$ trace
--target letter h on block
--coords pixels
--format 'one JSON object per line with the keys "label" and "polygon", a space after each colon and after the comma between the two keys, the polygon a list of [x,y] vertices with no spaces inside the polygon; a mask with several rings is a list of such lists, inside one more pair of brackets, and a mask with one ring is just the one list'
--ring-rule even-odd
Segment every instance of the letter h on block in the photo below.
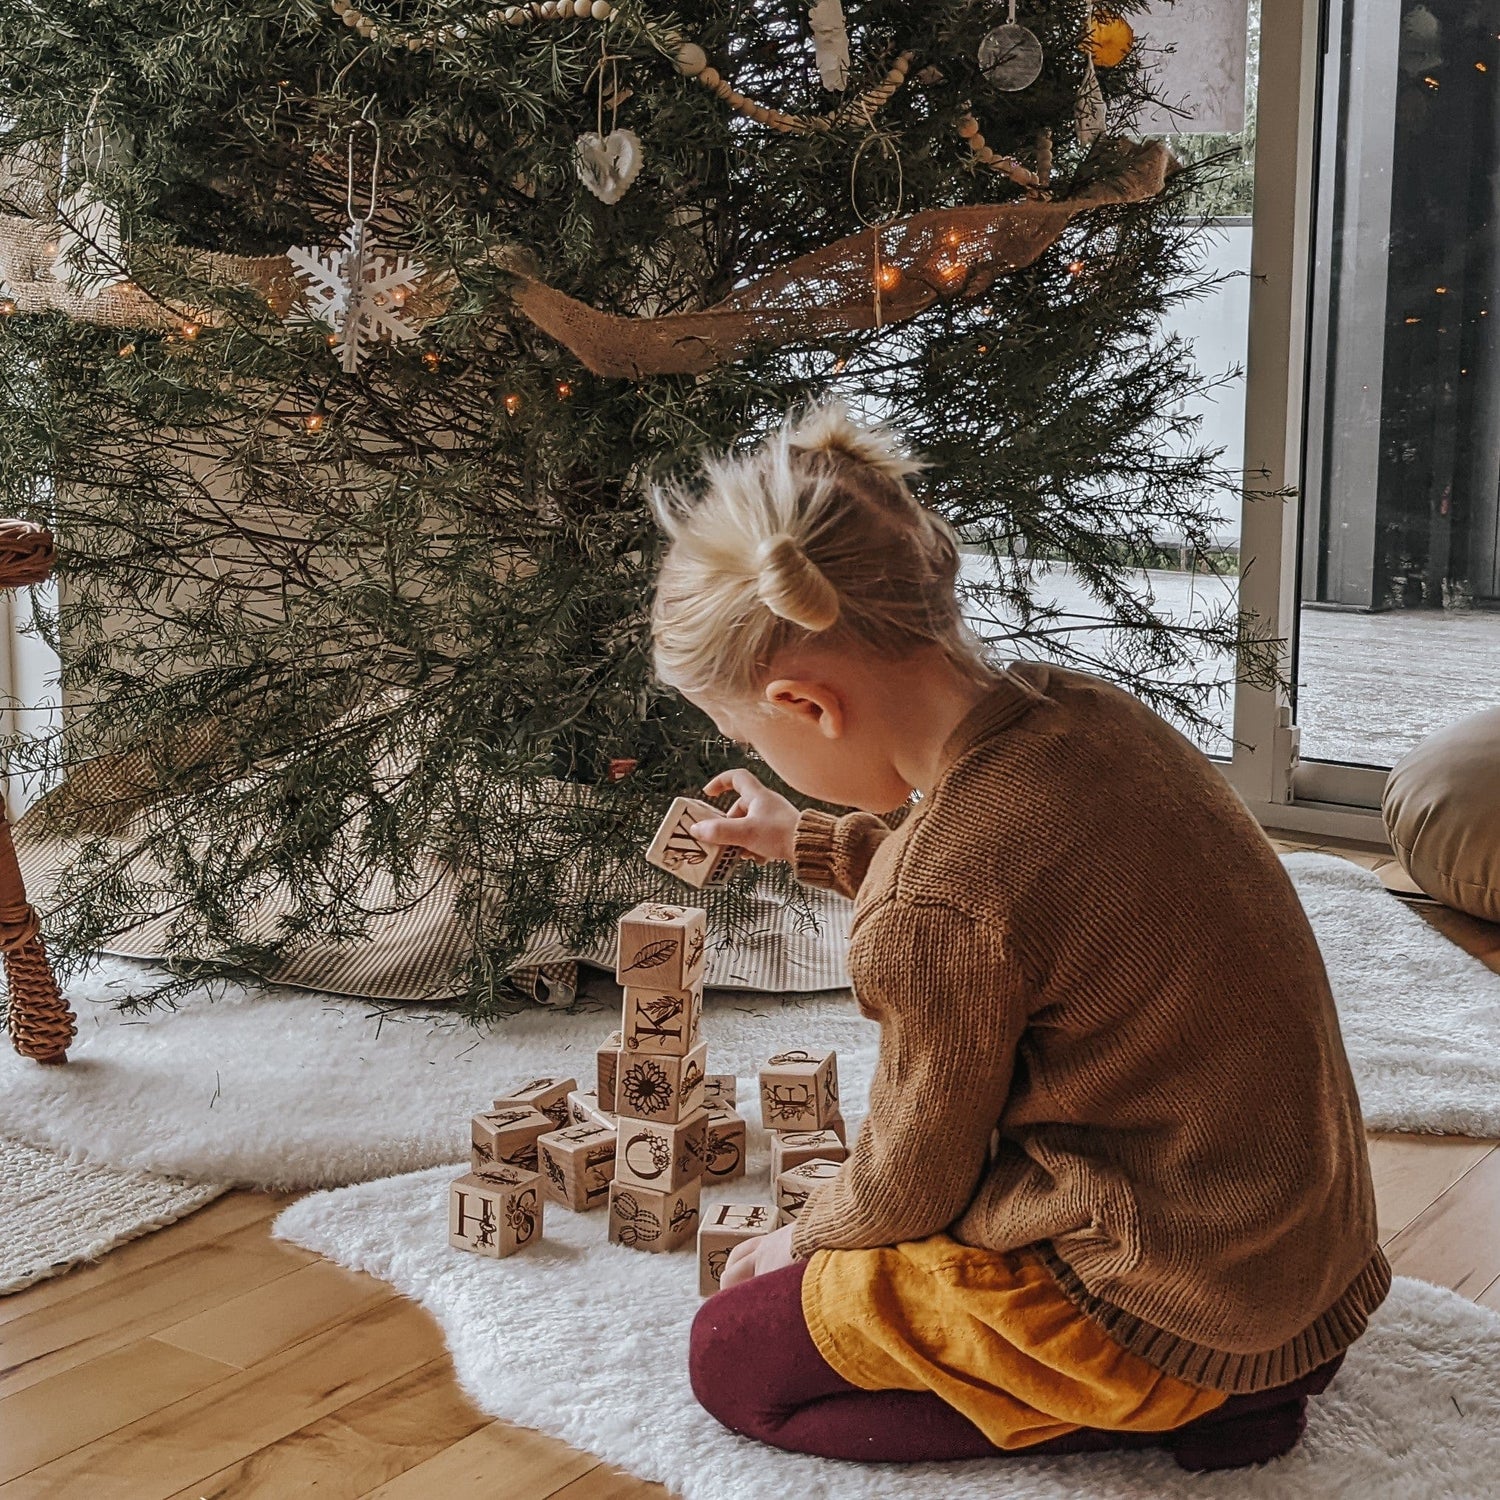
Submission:
{"label": "letter h on block", "polygon": [[449,1215],[449,1246],[496,1259],[506,1257],[541,1238],[543,1217],[539,1174],[500,1164],[457,1178],[450,1186]]}
{"label": "letter h on block", "polygon": [[766,1204],[725,1204],[715,1205],[706,1211],[698,1236],[700,1295],[706,1297],[720,1290],[723,1273],[730,1253],[736,1245],[746,1240],[764,1235],[776,1227],[776,1211]]}

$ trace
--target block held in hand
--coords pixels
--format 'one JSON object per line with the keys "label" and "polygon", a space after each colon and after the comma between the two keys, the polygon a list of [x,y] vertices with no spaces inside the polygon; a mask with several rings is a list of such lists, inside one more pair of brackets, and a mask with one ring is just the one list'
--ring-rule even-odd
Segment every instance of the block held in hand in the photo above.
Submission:
{"label": "block held in hand", "polygon": [[691,832],[692,826],[703,820],[722,816],[719,810],[707,802],[679,796],[672,803],[644,856],[649,863],[668,872],[697,889],[715,889],[725,885],[743,856],[743,851],[735,846],[709,846],[700,842]]}

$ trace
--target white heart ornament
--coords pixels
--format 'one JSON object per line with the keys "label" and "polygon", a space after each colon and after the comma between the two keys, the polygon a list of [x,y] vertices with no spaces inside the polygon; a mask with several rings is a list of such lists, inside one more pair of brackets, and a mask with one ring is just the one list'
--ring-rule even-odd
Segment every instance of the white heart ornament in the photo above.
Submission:
{"label": "white heart ornament", "polygon": [[578,174],[583,184],[603,202],[612,204],[618,201],[630,187],[641,167],[643,154],[640,140],[631,129],[617,129],[604,136],[592,131],[579,136],[575,146]]}

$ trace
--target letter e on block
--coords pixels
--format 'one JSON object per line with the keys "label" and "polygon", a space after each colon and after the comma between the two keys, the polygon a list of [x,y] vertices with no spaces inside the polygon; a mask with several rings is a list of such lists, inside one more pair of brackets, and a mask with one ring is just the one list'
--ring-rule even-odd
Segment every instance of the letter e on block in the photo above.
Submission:
{"label": "letter e on block", "polygon": [[840,1113],[836,1054],[829,1050],[789,1049],[773,1056],[759,1072],[763,1124],[771,1132],[813,1131],[828,1128]]}

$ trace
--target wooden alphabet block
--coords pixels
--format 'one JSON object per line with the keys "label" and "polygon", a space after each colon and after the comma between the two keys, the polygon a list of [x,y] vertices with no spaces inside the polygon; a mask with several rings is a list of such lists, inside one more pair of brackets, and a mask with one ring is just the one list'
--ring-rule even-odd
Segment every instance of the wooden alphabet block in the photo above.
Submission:
{"label": "wooden alphabet block", "polygon": [[730,1110],[710,1108],[707,1117],[706,1150],[704,1174],[706,1180],[719,1183],[731,1181],[743,1175],[746,1170],[746,1123],[742,1117]]}
{"label": "wooden alphabet block", "polygon": [[836,1053],[831,1051],[792,1049],[774,1055],[759,1072],[763,1124],[771,1132],[822,1130],[829,1127],[831,1121],[840,1114]]}
{"label": "wooden alphabet block", "polygon": [[725,885],[740,861],[743,851],[734,846],[710,847],[699,842],[690,831],[693,824],[704,819],[722,816],[720,810],[707,802],[679,796],[672,803],[645,855],[647,862],[674,875],[689,885],[699,889],[719,888]]}
{"label": "wooden alphabet block", "polygon": [[822,1183],[836,1177],[841,1169],[841,1163],[814,1159],[785,1171],[774,1179],[776,1199],[780,1223],[784,1224],[795,1219],[804,1207],[811,1192]]}
{"label": "wooden alphabet block", "polygon": [[705,1106],[733,1110],[737,1104],[737,1080],[734,1075],[716,1074],[708,1074],[705,1080]]}
{"label": "wooden alphabet block", "polygon": [[472,1161],[475,1172],[496,1163],[506,1163],[532,1172],[537,1168],[536,1142],[541,1135],[555,1128],[548,1116],[526,1105],[515,1105],[484,1112],[473,1117],[471,1124]]}
{"label": "wooden alphabet block", "polygon": [[701,908],[646,902],[635,907],[619,918],[616,978],[621,985],[665,991],[684,991],[698,984],[704,973],[706,957],[706,912]]}
{"label": "wooden alphabet block", "polygon": [[688,990],[672,991],[625,986],[623,1000],[623,1049],[626,1054],[684,1055],[699,1043],[704,989],[700,983]]}
{"label": "wooden alphabet block", "polygon": [[652,1253],[671,1251],[693,1240],[700,1216],[701,1184],[697,1178],[671,1193],[661,1193],[616,1181],[611,1184],[609,1194],[609,1242]]}
{"label": "wooden alphabet block", "polygon": [[449,1206],[449,1246],[497,1259],[505,1257],[542,1238],[543,1208],[539,1175],[503,1164],[488,1166],[483,1173],[466,1174],[451,1183]]}
{"label": "wooden alphabet block", "polygon": [[848,1158],[848,1147],[831,1128],[822,1131],[777,1133],[771,1136],[771,1173],[773,1180],[789,1169],[810,1160],[818,1159],[841,1162]]}
{"label": "wooden alphabet block", "polygon": [[594,1091],[575,1090],[568,1095],[570,1125],[596,1124],[613,1132],[616,1126],[616,1116],[600,1107],[597,1096]]}
{"label": "wooden alphabet block", "polygon": [[655,1122],[641,1119],[620,1119],[618,1127],[615,1180],[661,1192],[671,1192],[702,1175],[706,1161],[708,1114],[700,1108],[678,1123]]}
{"label": "wooden alphabet block", "polygon": [[616,1092],[615,1113],[622,1119],[643,1119],[668,1123],[680,1122],[701,1108],[705,1074],[706,1044],[701,1044],[683,1058],[666,1055],[629,1056],[622,1054]]}
{"label": "wooden alphabet block", "polygon": [[523,1081],[516,1089],[495,1099],[493,1108],[497,1110],[511,1106],[526,1105],[546,1115],[553,1123],[553,1128],[563,1128],[568,1123],[567,1094],[578,1087],[577,1079],[570,1077],[539,1077]]}
{"label": "wooden alphabet block", "polygon": [[705,1211],[698,1235],[700,1296],[710,1296],[718,1291],[729,1254],[738,1243],[766,1234],[777,1227],[776,1210],[765,1204],[726,1204],[713,1205]]}
{"label": "wooden alphabet block", "polygon": [[623,1037],[620,1031],[612,1032],[597,1052],[596,1092],[600,1108],[612,1114],[615,1108],[615,1090],[620,1052],[623,1044]]}
{"label": "wooden alphabet block", "polygon": [[586,1211],[605,1205],[610,1185],[615,1173],[616,1134],[614,1130],[593,1122],[587,1122],[544,1134],[537,1143],[542,1184],[546,1196],[576,1211]]}

